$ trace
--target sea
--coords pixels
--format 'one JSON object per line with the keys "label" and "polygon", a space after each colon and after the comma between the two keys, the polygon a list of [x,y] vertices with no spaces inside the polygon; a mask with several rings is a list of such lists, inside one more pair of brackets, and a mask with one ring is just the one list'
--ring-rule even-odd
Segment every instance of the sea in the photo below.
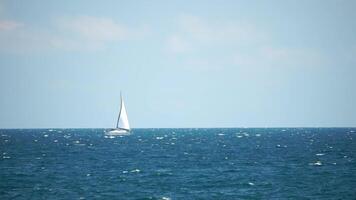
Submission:
{"label": "sea", "polygon": [[356,128],[219,128],[213,129],[198,128],[196,129],[132,129],[132,135],[118,137],[106,136],[103,129],[0,129],[0,199],[125,199],[152,199],[163,200],[186,199],[311,199],[356,199]]}

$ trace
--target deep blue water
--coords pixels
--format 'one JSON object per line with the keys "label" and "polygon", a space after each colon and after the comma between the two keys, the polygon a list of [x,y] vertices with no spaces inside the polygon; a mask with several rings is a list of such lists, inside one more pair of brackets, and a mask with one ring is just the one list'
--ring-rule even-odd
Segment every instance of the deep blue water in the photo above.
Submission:
{"label": "deep blue water", "polygon": [[109,138],[104,136],[103,129],[48,129],[0,130],[0,199],[167,199],[311,199],[356,199],[356,128],[339,128],[257,129],[240,129],[134,129],[132,135],[123,137]]}

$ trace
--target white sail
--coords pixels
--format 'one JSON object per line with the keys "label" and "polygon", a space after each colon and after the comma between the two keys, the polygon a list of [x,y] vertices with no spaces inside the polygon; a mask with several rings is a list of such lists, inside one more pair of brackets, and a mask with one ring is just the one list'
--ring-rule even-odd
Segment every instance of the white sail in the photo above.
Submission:
{"label": "white sail", "polygon": [[123,98],[121,96],[121,108],[117,124],[117,128],[121,128],[123,129],[130,130],[130,127],[128,119],[126,110]]}

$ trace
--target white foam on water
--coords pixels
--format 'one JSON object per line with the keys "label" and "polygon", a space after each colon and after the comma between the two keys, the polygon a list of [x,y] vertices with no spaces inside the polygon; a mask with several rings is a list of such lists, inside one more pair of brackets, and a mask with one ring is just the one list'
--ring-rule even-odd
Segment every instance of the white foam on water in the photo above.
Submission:
{"label": "white foam on water", "polygon": [[52,141],[55,143],[56,143],[59,141],[57,140]]}
{"label": "white foam on water", "polygon": [[318,156],[322,156],[326,154],[323,153],[318,153],[314,155]]}
{"label": "white foam on water", "polygon": [[224,136],[226,134],[221,133],[217,134],[220,136]]}
{"label": "white foam on water", "polygon": [[135,169],[130,171],[132,173],[139,173],[141,171],[139,169]]}
{"label": "white foam on water", "polygon": [[252,182],[247,183],[251,186],[252,186],[256,185]]}
{"label": "white foam on water", "polygon": [[8,156],[3,156],[3,159],[10,159],[12,157]]}
{"label": "white foam on water", "polygon": [[162,200],[171,200],[171,198],[167,197],[162,197]]}
{"label": "white foam on water", "polygon": [[161,140],[165,137],[156,137],[157,140]]}
{"label": "white foam on water", "polygon": [[255,134],[256,137],[260,137],[262,135],[260,134]]}
{"label": "white foam on water", "polygon": [[46,134],[44,135],[42,136],[44,137],[48,137],[50,135]]}
{"label": "white foam on water", "polygon": [[125,170],[121,172],[124,173],[124,174],[129,172]]}
{"label": "white foam on water", "polygon": [[245,132],[241,133],[246,137],[249,137],[249,134]]}
{"label": "white foam on water", "polygon": [[309,163],[309,165],[320,166],[322,166],[323,165],[321,161],[317,161],[313,163]]}
{"label": "white foam on water", "polygon": [[67,139],[71,137],[71,135],[64,135],[63,137]]}

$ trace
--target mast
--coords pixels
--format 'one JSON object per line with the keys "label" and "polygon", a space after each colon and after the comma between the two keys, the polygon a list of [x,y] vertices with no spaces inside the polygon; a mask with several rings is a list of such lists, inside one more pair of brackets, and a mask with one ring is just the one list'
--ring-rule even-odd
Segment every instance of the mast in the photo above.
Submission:
{"label": "mast", "polygon": [[116,128],[120,128],[118,127],[121,113],[122,107],[122,95],[120,90],[120,109],[118,117],[117,122]]}

